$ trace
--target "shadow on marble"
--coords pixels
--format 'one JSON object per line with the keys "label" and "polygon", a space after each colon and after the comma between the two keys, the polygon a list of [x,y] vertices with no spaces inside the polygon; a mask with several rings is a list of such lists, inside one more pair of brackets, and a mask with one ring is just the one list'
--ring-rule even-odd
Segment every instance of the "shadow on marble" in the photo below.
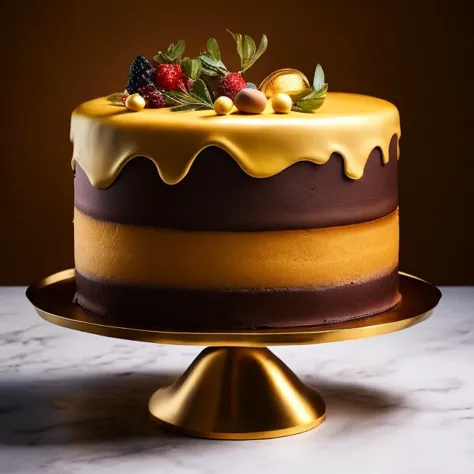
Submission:
{"label": "shadow on marble", "polygon": [[[160,387],[167,385],[176,378],[178,373],[121,373],[34,380],[29,379],[15,380],[4,379],[0,381],[0,445],[62,445],[95,444],[141,438],[154,439],[153,444],[168,443],[171,438],[175,444],[188,444],[194,442],[189,438],[182,438],[162,431],[149,418],[147,406],[150,395]],[[401,408],[403,400],[391,393],[362,386],[331,381],[311,379],[305,381],[316,388],[326,399],[329,418],[343,417],[355,426],[366,424],[376,414],[380,416]]]}
{"label": "shadow on marble", "polygon": [[172,382],[180,374],[164,373],[122,373],[67,377],[58,379],[24,380],[0,380],[0,444],[19,445],[53,445],[108,442],[116,439],[162,437],[164,433],[149,419],[148,408],[148,400],[154,391]]}
{"label": "shadow on marble", "polygon": [[371,420],[382,418],[386,416],[391,416],[396,412],[401,412],[407,409],[407,401],[403,395],[382,389],[371,387],[366,384],[350,383],[312,377],[304,380],[305,383],[319,392],[323,397],[326,403],[327,409],[327,416],[331,419],[341,418],[348,422],[352,422],[356,423],[360,420],[364,425]]}

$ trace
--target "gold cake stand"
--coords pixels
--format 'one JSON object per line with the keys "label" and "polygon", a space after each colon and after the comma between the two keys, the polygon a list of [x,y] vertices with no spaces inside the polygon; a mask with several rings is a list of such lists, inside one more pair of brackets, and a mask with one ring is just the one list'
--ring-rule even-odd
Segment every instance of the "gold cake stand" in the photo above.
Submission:
{"label": "gold cake stand", "polygon": [[325,420],[325,402],[316,391],[304,385],[292,371],[265,346],[274,345],[314,344],[364,338],[389,333],[410,327],[428,318],[439,301],[441,294],[437,288],[418,278],[400,272],[400,290],[403,300],[393,309],[374,316],[336,324],[284,329],[189,332],[162,330],[112,324],[72,303],[75,290],[75,278],[74,269],[60,272],[38,281],[29,287],[26,294],[42,318],[60,326],[104,336],[166,344],[179,344],[212,346],[203,350],[180,378],[171,385],[155,392],[149,402],[149,410],[154,421],[165,427],[186,435],[218,439],[265,439],[297,434],[315,427]]}

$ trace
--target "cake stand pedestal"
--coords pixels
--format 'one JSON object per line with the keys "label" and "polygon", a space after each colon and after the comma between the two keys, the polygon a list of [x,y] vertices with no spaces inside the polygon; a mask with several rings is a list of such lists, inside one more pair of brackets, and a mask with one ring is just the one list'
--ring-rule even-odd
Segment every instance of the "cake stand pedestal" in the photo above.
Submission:
{"label": "cake stand pedestal", "polygon": [[292,371],[265,346],[274,345],[313,344],[363,338],[388,333],[407,328],[429,317],[441,297],[439,290],[425,281],[400,272],[400,290],[403,300],[391,310],[369,317],[341,323],[299,328],[231,331],[181,332],[120,325],[107,322],[72,303],[75,290],[74,270],[70,269],[50,276],[37,282],[28,288],[27,296],[42,318],[56,325],[104,336],[166,344],[201,345],[211,346],[202,351],[182,376],[171,385],[155,392],[149,402],[149,410],[154,422],[182,434],[213,439],[266,439],[296,434],[309,430],[324,421],[326,412],[324,400],[315,390],[304,385]]}

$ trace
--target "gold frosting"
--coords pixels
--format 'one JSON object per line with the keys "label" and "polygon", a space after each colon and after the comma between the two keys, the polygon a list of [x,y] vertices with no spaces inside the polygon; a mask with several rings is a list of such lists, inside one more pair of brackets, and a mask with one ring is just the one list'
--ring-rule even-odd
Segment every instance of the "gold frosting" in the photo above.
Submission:
{"label": "gold frosting", "polygon": [[363,174],[365,165],[371,151],[378,146],[381,150],[384,162],[388,162],[390,141],[394,134],[400,137],[400,127],[398,110],[394,105],[383,100],[361,95],[341,93],[329,93],[323,106],[314,114],[292,112],[286,115],[274,114],[269,103],[265,112],[259,115],[245,115],[237,113],[226,116],[217,116],[213,110],[185,112],[173,112],[169,109],[146,109],[137,113],[131,112],[102,98],[89,101],[79,106],[72,114],[71,129],[71,140],[73,144],[73,168],[77,162],[87,175],[92,185],[99,188],[105,188],[111,184],[129,160],[137,156],[145,156],[154,162],[161,177],[166,184],[176,184],[185,177],[197,155],[206,147],[217,146],[227,151],[247,174],[256,178],[264,178],[273,176],[299,161],[311,161],[321,165],[327,162],[333,152],[342,155],[346,175],[352,179],[359,179]]}

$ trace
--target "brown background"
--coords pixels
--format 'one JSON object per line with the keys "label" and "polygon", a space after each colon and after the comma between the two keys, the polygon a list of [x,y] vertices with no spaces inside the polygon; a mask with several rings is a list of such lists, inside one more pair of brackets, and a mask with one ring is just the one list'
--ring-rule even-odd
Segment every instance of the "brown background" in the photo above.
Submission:
{"label": "brown background", "polygon": [[317,61],[324,66],[331,90],[358,92],[378,96],[394,102],[400,109],[402,120],[401,163],[401,268],[439,284],[474,284],[473,180],[474,166],[473,142],[474,40],[470,2],[431,1],[427,7],[413,5],[425,2],[407,2],[405,7],[398,2],[310,1],[278,2],[194,1],[169,0],[165,1],[5,1],[1,3],[2,92],[1,107],[2,151],[0,157],[0,284],[26,284],[41,276],[72,266],[72,175],[70,167],[69,119],[72,109],[82,101],[123,89],[130,62],[137,51],[150,56],[173,41],[184,38],[190,46],[187,53],[196,54],[209,35],[220,38],[226,59],[235,50],[224,29],[256,35],[266,33],[270,38],[269,49],[247,78],[257,83],[270,71],[283,67],[294,67],[311,74]]}

